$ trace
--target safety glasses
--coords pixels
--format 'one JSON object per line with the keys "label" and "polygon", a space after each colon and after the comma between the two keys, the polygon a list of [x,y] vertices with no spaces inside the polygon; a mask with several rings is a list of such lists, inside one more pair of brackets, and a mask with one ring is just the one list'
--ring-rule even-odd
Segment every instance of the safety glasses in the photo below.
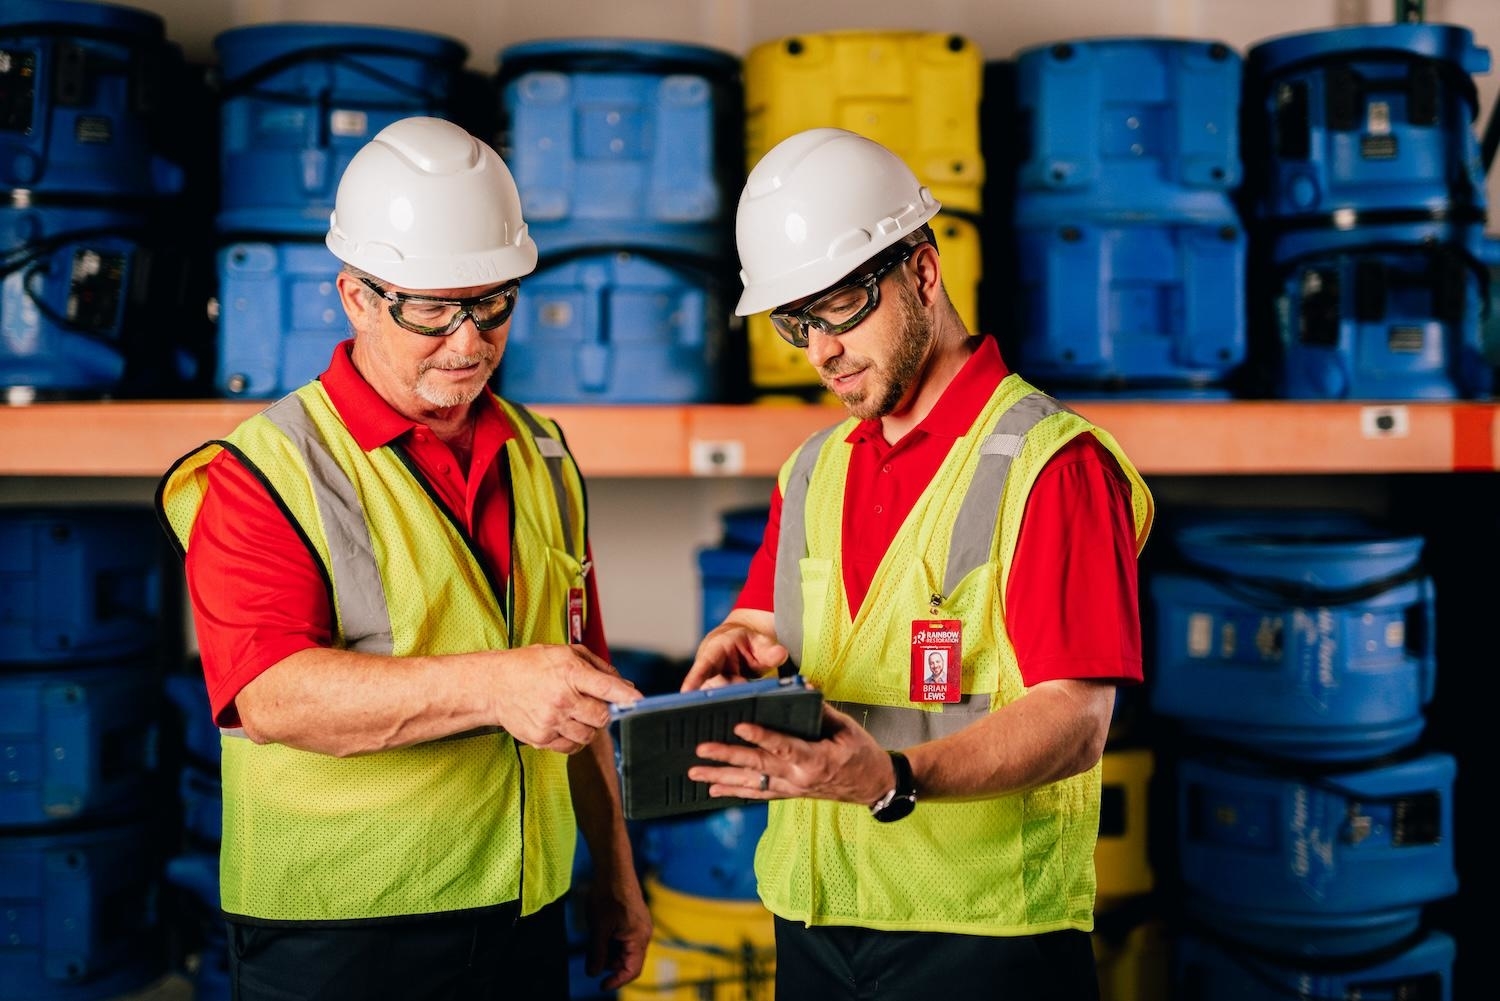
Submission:
{"label": "safety glasses", "polygon": [[447,298],[395,292],[380,286],[361,276],[363,284],[389,303],[389,314],[404,329],[424,336],[439,337],[446,336],[456,331],[466,318],[471,319],[480,331],[492,330],[504,324],[510,317],[514,309],[520,283],[516,280],[482,296],[467,298]]}
{"label": "safety glasses", "polygon": [[815,327],[827,335],[840,335],[858,325],[878,307],[880,302],[879,285],[884,276],[907,261],[924,242],[897,247],[887,259],[873,270],[823,294],[810,304],[798,310],[775,310],[770,313],[771,323],[779,335],[794,347],[807,348],[809,341],[809,328]]}

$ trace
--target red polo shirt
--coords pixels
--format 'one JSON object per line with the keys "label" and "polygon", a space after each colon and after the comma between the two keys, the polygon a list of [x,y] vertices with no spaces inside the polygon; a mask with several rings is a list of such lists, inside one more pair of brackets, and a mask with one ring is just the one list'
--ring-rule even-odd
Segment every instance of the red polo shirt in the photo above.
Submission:
{"label": "red polo shirt", "polygon": [[[195,628],[212,709],[218,725],[239,725],[233,702],[241,688],[269,667],[303,649],[331,645],[332,617],[326,585],[315,561],[263,484],[226,450],[207,466],[208,489],[190,537],[185,566]],[[398,441],[405,448],[426,481],[474,542],[490,573],[501,588],[511,572],[510,502],[499,460],[503,447],[516,434],[503,412],[480,397],[471,464],[466,475],[447,446],[423,424],[413,422],[390,407],[360,375],[349,356],[352,340],[341,343],[320,379],[355,441],[367,451]],[[589,573],[584,644],[608,660],[595,574]]]}
{"label": "red polo shirt", "polygon": [[[1091,435],[1082,435],[1065,445],[1041,471],[1027,500],[1005,597],[1006,627],[1016,650],[1024,682],[1030,687],[1044,680],[1097,678],[1136,682],[1143,680],[1134,525],[1129,483],[1113,456]],[[862,421],[846,439],[852,445],[842,522],[843,579],[852,615],[861,607],[881,558],[956,440],[968,430],[998,384],[1009,372],[993,339],[986,337],[924,420],[894,445],[885,443],[878,421]],[[782,499],[778,486],[772,490],[770,516],[762,546],[754,558],[737,606],[774,611],[774,574]]]}

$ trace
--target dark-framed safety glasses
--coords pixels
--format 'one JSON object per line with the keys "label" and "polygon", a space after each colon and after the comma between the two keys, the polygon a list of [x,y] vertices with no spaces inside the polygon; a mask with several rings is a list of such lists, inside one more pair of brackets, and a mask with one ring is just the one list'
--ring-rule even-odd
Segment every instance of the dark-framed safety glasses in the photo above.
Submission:
{"label": "dark-framed safety glasses", "polygon": [[463,298],[446,298],[390,291],[361,276],[360,281],[389,303],[389,313],[396,323],[404,329],[424,336],[443,337],[455,332],[467,317],[481,331],[493,330],[506,322],[513,312],[520,284],[518,279],[482,296]]}
{"label": "dark-framed safety glasses", "polygon": [[856,277],[821,295],[808,305],[796,310],[773,310],[770,314],[771,323],[779,335],[794,347],[807,348],[809,341],[809,328],[815,327],[826,334],[836,336],[848,331],[859,324],[880,305],[879,285],[884,276],[907,261],[927,240],[909,245],[899,245],[888,252],[884,261],[862,276]]}

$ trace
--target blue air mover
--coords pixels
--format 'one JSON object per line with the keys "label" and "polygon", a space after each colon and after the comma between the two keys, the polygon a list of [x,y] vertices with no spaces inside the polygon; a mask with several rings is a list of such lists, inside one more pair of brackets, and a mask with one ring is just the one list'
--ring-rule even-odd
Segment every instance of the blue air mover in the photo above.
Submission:
{"label": "blue air mover", "polygon": [[172,675],[165,678],[164,685],[168,698],[178,710],[181,723],[183,748],[194,764],[208,771],[218,771],[222,756],[220,729],[213,722],[211,706],[202,675]]}
{"label": "blue air mover", "polygon": [[0,384],[13,402],[29,402],[35,398],[112,396],[123,386],[130,350],[124,333],[125,317],[145,236],[146,216],[139,210],[105,206],[13,204],[0,208]]}
{"label": "blue air mover", "polygon": [[700,588],[700,629],[703,636],[720,624],[732,609],[746,581],[756,549],[726,546],[701,548],[697,554]]}
{"label": "blue air mover", "polygon": [[95,668],[55,668],[43,673],[0,673],[0,743],[5,757],[0,772],[0,827],[53,824],[63,821],[106,818],[139,811],[150,799],[148,792],[155,770],[160,683],[154,670],[146,665],[114,665]]}
{"label": "blue air mover", "polygon": [[164,98],[162,73],[171,49],[165,41],[163,19],[147,11],[113,4],[46,0],[8,0],[0,12],[0,189],[20,189],[52,195],[141,196],[176,193],[184,183],[180,169],[163,159],[153,147],[150,120]]}
{"label": "blue air mover", "polygon": [[167,861],[166,878],[171,887],[179,891],[178,897],[187,916],[193,919],[197,950],[188,969],[193,988],[192,1001],[230,1001],[232,993],[228,964],[228,945],[226,928],[220,912],[219,858],[217,853],[194,852],[175,856]]}
{"label": "blue air mover", "polygon": [[1225,382],[1245,358],[1245,233],[1230,209],[1215,223],[1173,220],[1114,223],[1100,219],[1055,216],[1049,204],[1018,199],[1016,210],[1021,292],[1020,356],[1029,377],[1051,386],[1122,388],[1148,395],[1155,392],[1210,391],[1226,396]]}
{"label": "blue air mover", "polygon": [[1222,42],[1171,38],[1103,38],[1069,40],[1023,50],[1016,55],[1016,100],[1020,110],[1022,154],[1017,174],[1018,200],[1045,199],[1056,213],[1075,216],[1104,215],[1114,218],[1172,218],[1216,222],[1225,214],[1228,192],[1237,187],[1241,174],[1238,115],[1242,70],[1241,56]]}
{"label": "blue air mover", "polygon": [[1456,946],[1452,937],[1439,930],[1375,954],[1314,962],[1244,950],[1189,933],[1178,937],[1174,953],[1175,981],[1171,997],[1184,1001],[1264,1001],[1270,997],[1301,1001],[1347,1001],[1351,999],[1411,999],[1415,1001],[1453,1001],[1452,985]]}
{"label": "blue air mover", "polygon": [[1487,237],[1482,241],[1480,257],[1483,263],[1486,280],[1481,340],[1485,358],[1492,367],[1500,367],[1500,236]]}
{"label": "blue air mover", "polygon": [[769,508],[763,504],[723,511],[720,515],[722,530],[722,543],[725,547],[754,550],[759,549],[762,544],[769,514]]}
{"label": "blue air mover", "polygon": [[159,869],[154,852],[157,837],[146,825],[127,825],[47,835],[0,834],[0,980],[0,1001],[88,1001],[118,997],[141,988],[166,973],[166,954],[158,911]]}
{"label": "blue air mover", "polygon": [[616,646],[611,644],[610,657],[613,666],[644,695],[661,694],[678,691],[687,666],[664,653],[657,651]]}
{"label": "blue air mover", "polygon": [[[1483,234],[1480,224],[1463,227],[1424,224],[1416,226],[1380,226],[1358,231],[1363,241],[1349,245],[1349,235],[1312,230],[1275,239],[1272,251],[1279,284],[1276,303],[1281,346],[1278,394],[1295,399],[1424,399],[1489,398],[1495,375],[1485,352],[1483,324],[1490,275],[1482,258]],[[1434,227],[1453,232],[1455,240],[1430,239]]]}
{"label": "blue air mover", "polygon": [[753,864],[757,845],[767,823],[767,805],[752,804],[681,817],[664,818],[647,822],[643,826],[641,850],[646,867],[660,884],[672,890],[697,897],[733,900],[759,900]]}
{"label": "blue air mover", "polygon": [[588,38],[529,42],[501,50],[498,75],[506,124],[505,156],[523,199],[523,213],[545,263],[557,252],[588,247],[631,246],[728,259],[731,249],[731,217],[742,179],[743,102],[739,86],[740,59],[729,53],[694,45],[625,39]]}
{"label": "blue air mover", "polygon": [[1326,760],[1366,758],[1404,748],[1420,738],[1436,680],[1434,586],[1418,565],[1423,538],[1392,535],[1338,518],[1287,517],[1279,524],[1256,516],[1188,524],[1175,534],[1186,568],[1157,574],[1151,584],[1157,639],[1152,709],[1176,720],[1190,733],[1231,741],[1274,755]]}
{"label": "blue air mover", "polygon": [[320,241],[244,242],[229,244],[218,251],[218,357],[215,387],[225,396],[276,399],[319,375],[328,367],[335,346],[350,335],[335,283],[341,264]]}
{"label": "blue air mover", "polygon": [[0,665],[80,663],[119,658],[149,650],[159,639],[160,578],[162,567],[162,532],[149,508],[105,507],[11,508],[0,511]]}
{"label": "blue air mover", "polygon": [[526,278],[516,306],[505,355],[497,379],[501,394],[521,402],[598,403],[680,403],[715,402],[722,397],[724,378],[721,365],[726,336],[722,290],[716,278],[682,262],[621,251],[586,255],[547,267]]}
{"label": "blue air mover", "polygon": [[1463,223],[1483,223],[1486,197],[1477,139],[1472,126],[1479,104],[1471,74],[1489,71],[1489,50],[1476,46],[1468,28],[1437,24],[1355,25],[1284,36],[1257,44],[1246,54],[1247,104],[1256,128],[1258,171],[1265,175],[1256,185],[1260,215],[1277,227],[1348,228],[1374,222],[1437,217]]}
{"label": "blue air mover", "polygon": [[338,181],[353,155],[387,124],[411,116],[451,117],[449,109],[468,50],[456,39],[423,32],[365,25],[277,23],[234,28],[214,38],[222,75],[221,201],[217,227],[225,233],[321,234],[326,231]]}
{"label": "blue air mover", "polygon": [[178,786],[182,804],[182,827],[191,844],[214,845],[222,841],[223,817],[223,801],[222,782],[218,773],[209,773],[198,767],[189,765],[180,771]]}
{"label": "blue air mover", "polygon": [[720,513],[723,532],[720,546],[699,548],[697,555],[700,587],[700,628],[703,635],[719,625],[732,610],[748,576],[755,554],[761,545],[769,512],[765,505],[730,510]]}
{"label": "blue air mover", "polygon": [[1453,787],[1457,763],[1451,755],[1431,753],[1404,760],[1319,768],[1306,762],[1279,763],[1228,755],[1183,757],[1177,768],[1178,856],[1188,912],[1199,922],[1241,945],[1293,955],[1348,955],[1386,948],[1417,930],[1425,906],[1457,892],[1458,880],[1454,864]]}

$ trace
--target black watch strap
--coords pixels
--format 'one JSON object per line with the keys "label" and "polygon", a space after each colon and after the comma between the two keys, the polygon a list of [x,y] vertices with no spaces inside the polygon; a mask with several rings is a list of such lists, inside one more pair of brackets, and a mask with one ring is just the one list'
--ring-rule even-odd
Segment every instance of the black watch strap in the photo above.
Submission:
{"label": "black watch strap", "polygon": [[875,820],[882,822],[896,821],[907,816],[913,811],[916,804],[916,789],[911,765],[905,755],[898,751],[889,751],[895,777],[895,784],[891,791],[870,807]]}

